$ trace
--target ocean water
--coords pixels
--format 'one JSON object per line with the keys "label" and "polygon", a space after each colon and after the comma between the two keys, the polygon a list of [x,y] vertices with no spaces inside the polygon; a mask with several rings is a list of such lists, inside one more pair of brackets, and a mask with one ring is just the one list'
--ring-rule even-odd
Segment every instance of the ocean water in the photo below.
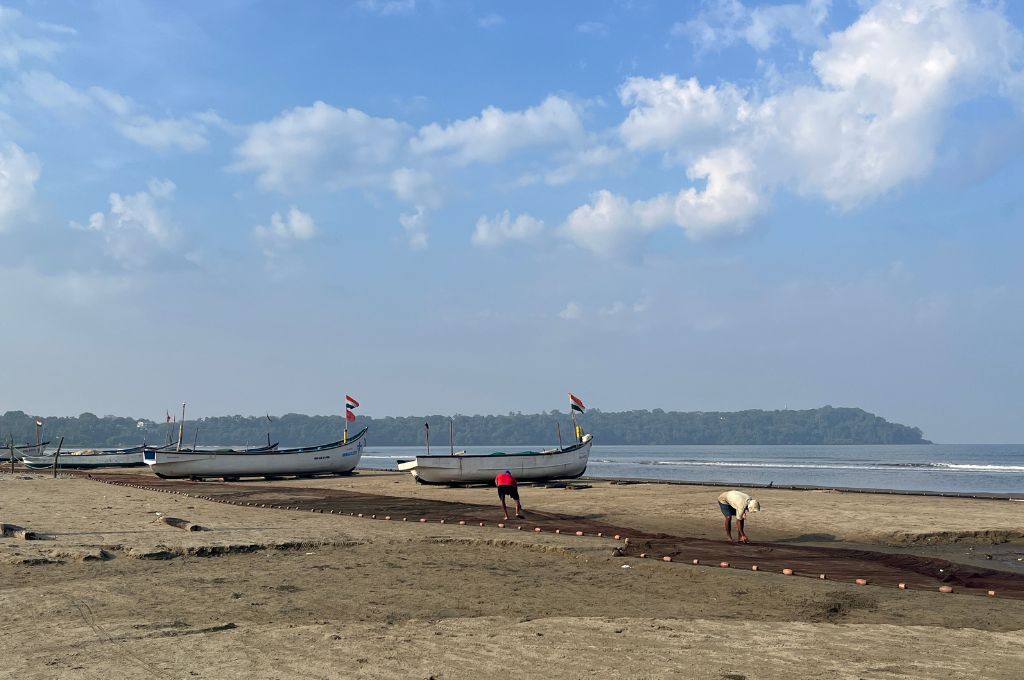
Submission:
{"label": "ocean water", "polygon": [[[1024,494],[1024,445],[724,446],[668,446],[594,445],[585,475],[612,478],[690,481],[736,485],[751,484],[798,485],[916,491],[975,493]],[[364,452],[361,466],[371,468],[396,469],[397,461],[424,453],[423,447],[375,447],[371,444]],[[488,453],[495,451],[541,450],[551,445],[466,446],[468,453]],[[444,454],[448,448],[432,447],[432,454]]]}

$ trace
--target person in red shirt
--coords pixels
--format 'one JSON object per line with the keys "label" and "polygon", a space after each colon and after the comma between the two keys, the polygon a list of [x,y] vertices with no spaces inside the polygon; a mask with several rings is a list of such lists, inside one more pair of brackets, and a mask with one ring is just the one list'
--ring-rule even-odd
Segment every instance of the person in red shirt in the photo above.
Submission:
{"label": "person in red shirt", "polygon": [[515,502],[517,518],[524,518],[523,510],[518,492],[517,483],[514,477],[508,469],[497,475],[495,480],[505,520],[509,520],[509,516],[505,499],[506,495],[510,496]]}

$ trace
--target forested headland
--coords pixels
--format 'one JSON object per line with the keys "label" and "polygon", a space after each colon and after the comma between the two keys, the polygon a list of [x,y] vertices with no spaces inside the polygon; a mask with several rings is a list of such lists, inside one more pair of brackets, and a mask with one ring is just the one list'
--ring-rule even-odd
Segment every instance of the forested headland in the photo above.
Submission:
{"label": "forested headland", "polygon": [[[735,412],[669,412],[662,409],[608,412],[591,409],[579,419],[585,430],[595,434],[595,444],[760,445],[927,444],[919,428],[893,423],[861,409],[825,407],[806,410],[750,410]],[[178,437],[177,425],[143,419],[86,413],[76,416],[38,416],[10,410],[0,417],[0,442],[6,446],[10,438],[16,444],[35,443],[37,419],[42,422],[42,438],[55,444],[62,435],[65,447],[114,447],[165,443]],[[271,440],[285,446],[311,445],[340,439],[344,424],[343,416],[316,416],[288,414],[268,420],[265,416],[222,416],[202,418],[185,423],[184,440],[188,445],[256,445]],[[456,446],[552,445],[557,443],[556,423],[560,426],[563,440],[572,440],[572,426],[568,412],[554,411],[536,414],[453,416]],[[350,434],[369,426],[368,441],[370,446],[415,445],[424,443],[425,423],[429,423],[433,445],[448,445],[448,416],[439,415],[376,418],[362,417],[350,427]]]}

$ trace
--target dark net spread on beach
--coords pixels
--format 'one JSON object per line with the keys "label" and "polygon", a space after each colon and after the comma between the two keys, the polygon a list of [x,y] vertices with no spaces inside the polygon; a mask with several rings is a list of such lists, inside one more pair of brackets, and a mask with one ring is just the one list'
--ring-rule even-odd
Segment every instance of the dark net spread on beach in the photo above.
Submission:
{"label": "dark net spread on beach", "polygon": [[[730,544],[720,541],[649,532],[572,515],[531,511],[526,519],[513,519],[503,522],[505,529],[553,532],[628,538],[629,542],[618,549],[624,557],[670,558],[675,562],[716,566],[727,561],[730,567],[775,572],[791,568],[795,575],[817,578],[824,573],[829,580],[848,582],[863,579],[873,585],[896,587],[900,583],[913,590],[935,590],[941,585],[954,586],[955,592],[979,595],[995,590],[1001,598],[1024,599],[1024,576],[915,555],[882,553],[873,551],[776,543]],[[286,509],[397,520],[459,523],[497,527],[494,507],[486,505],[364,493],[338,489],[289,487],[265,483],[227,483],[156,479],[147,475],[105,475],[101,476],[104,482],[178,493],[236,505]]]}

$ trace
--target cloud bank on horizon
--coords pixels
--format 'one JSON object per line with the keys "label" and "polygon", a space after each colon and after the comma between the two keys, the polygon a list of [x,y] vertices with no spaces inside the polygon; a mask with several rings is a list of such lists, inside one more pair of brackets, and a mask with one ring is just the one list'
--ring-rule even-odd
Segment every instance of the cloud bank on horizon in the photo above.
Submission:
{"label": "cloud bank on horizon", "polygon": [[[288,77],[272,78],[275,56],[263,53],[247,71],[244,49],[212,36],[232,8],[185,16],[155,3],[129,2],[121,14],[0,6],[0,248],[0,269],[47,291],[95,289],[94,294],[56,295],[65,300],[100,300],[167,271],[193,271],[215,282],[219,268],[248,262],[278,281],[303,276],[317,257],[364,248],[381,262],[427,258],[437,263],[504,257],[509,271],[547,267],[552,259],[572,258],[593,275],[649,263],[713,257],[763,228],[782,231],[802,213],[854,221],[877,205],[898,205],[908,194],[982,182],[1011,168],[1024,112],[1024,33],[1012,5],[968,0],[889,0],[849,3],[827,0],[764,4],[717,0],[651,11],[622,4],[552,10],[551,23],[578,52],[545,67],[526,52],[491,56],[488,45],[536,20],[537,7],[457,8],[412,0],[362,0],[333,8],[332,19],[302,24],[308,44],[291,35]],[[570,289],[549,303],[545,318],[569,325],[592,316],[609,328],[649,328],[642,319],[658,306],[657,283],[629,275],[633,288],[592,300]],[[403,54],[392,63],[359,63],[330,44],[331,28],[350,26],[371,41],[390,36]],[[691,306],[686,326],[698,334],[725,328],[741,311],[722,299],[704,310]],[[456,26],[484,63],[508,63],[506,74],[474,70],[472,56],[417,32],[417,20],[440,35]],[[193,46],[223,59],[208,77],[183,58],[180,72],[163,58]],[[419,91],[403,75],[429,59],[425,44],[459,67],[461,80],[424,66]],[[949,298],[917,290],[906,304],[920,310],[922,323],[949,313]],[[111,71],[98,48],[129,21],[123,64]],[[256,5],[240,28],[256,45],[273,11]],[[798,282],[773,282],[778,300]],[[1018,286],[987,282],[1013,298]],[[872,273],[902,259],[898,256],[868,268]],[[331,86],[334,76],[363,86]]]}

